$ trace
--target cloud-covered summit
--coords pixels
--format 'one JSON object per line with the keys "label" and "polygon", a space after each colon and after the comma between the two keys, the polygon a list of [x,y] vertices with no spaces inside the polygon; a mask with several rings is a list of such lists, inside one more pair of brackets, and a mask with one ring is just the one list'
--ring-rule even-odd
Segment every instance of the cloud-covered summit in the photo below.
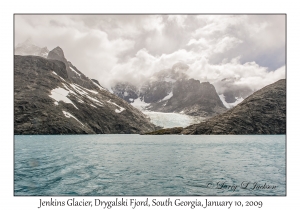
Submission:
{"label": "cloud-covered summit", "polygon": [[285,77],[285,15],[15,15],[15,46],[29,38],[38,46],[50,49],[60,46],[64,51],[66,58],[71,61],[78,69],[91,78],[95,78],[103,85],[109,88],[113,81],[119,80],[130,81],[134,83],[140,83],[159,70],[171,68],[176,62],[183,62],[189,66],[188,75],[193,78],[213,83],[220,92],[223,88],[220,81],[225,78],[234,78],[235,85],[249,86],[255,90]]}

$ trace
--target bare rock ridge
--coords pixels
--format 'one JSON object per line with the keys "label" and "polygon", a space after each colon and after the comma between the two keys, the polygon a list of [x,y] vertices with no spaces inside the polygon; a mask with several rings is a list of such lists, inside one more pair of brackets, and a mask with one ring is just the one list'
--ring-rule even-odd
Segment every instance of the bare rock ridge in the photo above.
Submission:
{"label": "bare rock ridge", "polygon": [[165,69],[155,73],[145,82],[138,87],[127,82],[118,83],[112,87],[114,94],[130,103],[134,105],[136,100],[144,102],[146,110],[162,112],[170,112],[181,113],[189,115],[205,117],[210,117],[225,112],[227,109],[223,104],[213,85],[207,82],[200,83],[200,80],[188,79],[187,73],[189,66],[180,62],[175,64],[169,69]]}
{"label": "bare rock ridge", "polygon": [[[53,60],[57,60],[61,61],[65,64],[68,77],[71,81],[82,86],[86,88],[93,88],[94,86],[94,81],[85,76],[82,72],[81,72],[69,61],[65,58],[63,50],[58,46],[49,52],[47,58]],[[101,86],[100,84],[97,85]]]}
{"label": "bare rock ridge", "polygon": [[14,135],[25,134],[88,134],[123,133],[139,133],[152,131],[156,128],[145,115],[137,109],[133,107],[125,101],[119,98],[105,89],[95,80],[92,81],[83,74],[74,66],[64,58],[63,52],[59,47],[54,50],[49,52],[48,59],[37,56],[25,56],[15,55],[14,60]]}
{"label": "bare rock ridge", "polygon": [[179,80],[174,83],[173,88],[172,96],[170,99],[161,101],[150,105],[149,109],[162,112],[171,112],[184,113],[189,115],[206,117],[209,116],[213,116],[225,112],[226,110],[215,89],[213,85],[207,82],[200,83],[199,80],[190,79],[188,80]]}
{"label": "bare rock ridge", "polygon": [[173,134],[190,134],[195,135],[204,134],[208,135],[227,134],[286,134],[286,80],[282,79],[257,91],[248,97],[240,104],[224,113],[209,119],[207,121],[197,124],[189,126],[183,129],[174,128],[172,131],[163,129],[155,132],[147,133],[152,135]]}

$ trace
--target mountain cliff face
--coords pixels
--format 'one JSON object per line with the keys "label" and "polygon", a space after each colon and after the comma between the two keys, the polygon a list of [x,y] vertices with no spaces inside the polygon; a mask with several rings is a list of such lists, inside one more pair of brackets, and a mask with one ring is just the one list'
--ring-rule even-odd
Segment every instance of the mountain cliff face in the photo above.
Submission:
{"label": "mountain cliff face", "polygon": [[226,110],[219,97],[213,85],[207,82],[200,83],[199,80],[190,79],[188,80],[181,80],[174,83],[172,92],[168,95],[173,95],[167,100],[161,100],[160,102],[154,103],[149,106],[149,109],[152,110],[164,112],[173,112],[182,113],[195,116],[203,116],[201,117],[213,116],[217,114],[225,112]]}
{"label": "mountain cliff face", "polygon": [[21,56],[15,55],[14,62],[14,134],[68,134],[123,133],[138,133],[152,131],[156,128],[144,114],[123,100],[108,91],[102,87],[97,80],[91,80],[81,73],[78,69],[65,59],[63,52],[60,48],[55,48],[53,51],[49,52],[48,59],[36,56]]}
{"label": "mountain cliff face", "polygon": [[189,115],[205,117],[210,117],[224,112],[227,110],[220,99],[213,85],[207,82],[200,83],[200,80],[188,79],[186,72],[189,68],[186,64],[180,63],[176,63],[169,69],[162,70],[156,73],[146,82],[139,87],[137,87],[129,83],[117,83],[112,89],[117,96],[133,104],[133,106],[143,104],[143,108],[146,110],[162,112],[168,112],[183,113]]}
{"label": "mountain cliff face", "polygon": [[[79,85],[86,88],[92,88],[96,85],[93,83],[97,83],[95,80],[92,80],[87,77],[74,66],[73,67],[72,63],[65,58],[63,50],[59,47],[57,47],[52,50],[49,53],[47,57],[49,59],[53,60],[57,60],[61,61],[65,64],[66,68],[66,73],[67,71],[68,78],[70,81]],[[103,88],[99,83],[97,84],[100,85],[100,88]]]}
{"label": "mountain cliff face", "polygon": [[222,114],[209,119],[207,121],[197,124],[189,126],[183,129],[176,128],[171,133],[170,129],[167,131],[161,130],[158,132],[154,132],[150,134],[166,134],[170,133],[183,134],[205,134],[209,135],[224,134],[286,134],[286,80],[283,79],[265,87],[246,98],[242,103]]}

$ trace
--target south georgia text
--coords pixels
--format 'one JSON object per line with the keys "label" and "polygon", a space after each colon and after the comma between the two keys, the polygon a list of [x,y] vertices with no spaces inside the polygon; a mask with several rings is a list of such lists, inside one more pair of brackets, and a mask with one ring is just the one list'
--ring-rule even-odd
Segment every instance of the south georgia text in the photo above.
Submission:
{"label": "south georgia text", "polygon": [[234,201],[220,201],[204,199],[200,200],[198,199],[187,201],[189,200],[173,199],[169,198],[163,199],[153,199],[149,200],[149,198],[139,199],[134,199],[116,198],[113,200],[104,200],[98,199],[88,200],[82,199],[72,198],[65,200],[59,200],[50,198],[50,200],[45,200],[39,199],[39,204],[38,208],[49,206],[80,206],[101,207],[104,209],[110,209],[116,206],[130,206],[134,209],[140,206],[148,206],[146,207],[155,206],[174,206],[189,207],[193,209],[197,207],[201,207],[204,208],[214,206],[226,206],[229,210],[232,206]]}

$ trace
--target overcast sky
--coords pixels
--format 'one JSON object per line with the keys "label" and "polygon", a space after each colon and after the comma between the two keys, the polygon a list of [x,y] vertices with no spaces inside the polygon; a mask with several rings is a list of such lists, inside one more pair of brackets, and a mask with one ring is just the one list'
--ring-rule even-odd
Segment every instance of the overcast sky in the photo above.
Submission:
{"label": "overcast sky", "polygon": [[285,15],[279,15],[139,15],[15,15],[15,45],[22,42],[31,37],[35,45],[42,47],[46,46],[50,50],[59,45],[63,50],[67,59],[88,77],[97,79],[104,87],[109,87],[115,79],[131,81],[135,83],[140,82],[149,77],[153,72],[172,67],[174,63],[181,61],[189,65],[188,75],[193,78],[214,83],[228,77],[238,78],[236,84],[247,85],[255,90],[285,77]]}

